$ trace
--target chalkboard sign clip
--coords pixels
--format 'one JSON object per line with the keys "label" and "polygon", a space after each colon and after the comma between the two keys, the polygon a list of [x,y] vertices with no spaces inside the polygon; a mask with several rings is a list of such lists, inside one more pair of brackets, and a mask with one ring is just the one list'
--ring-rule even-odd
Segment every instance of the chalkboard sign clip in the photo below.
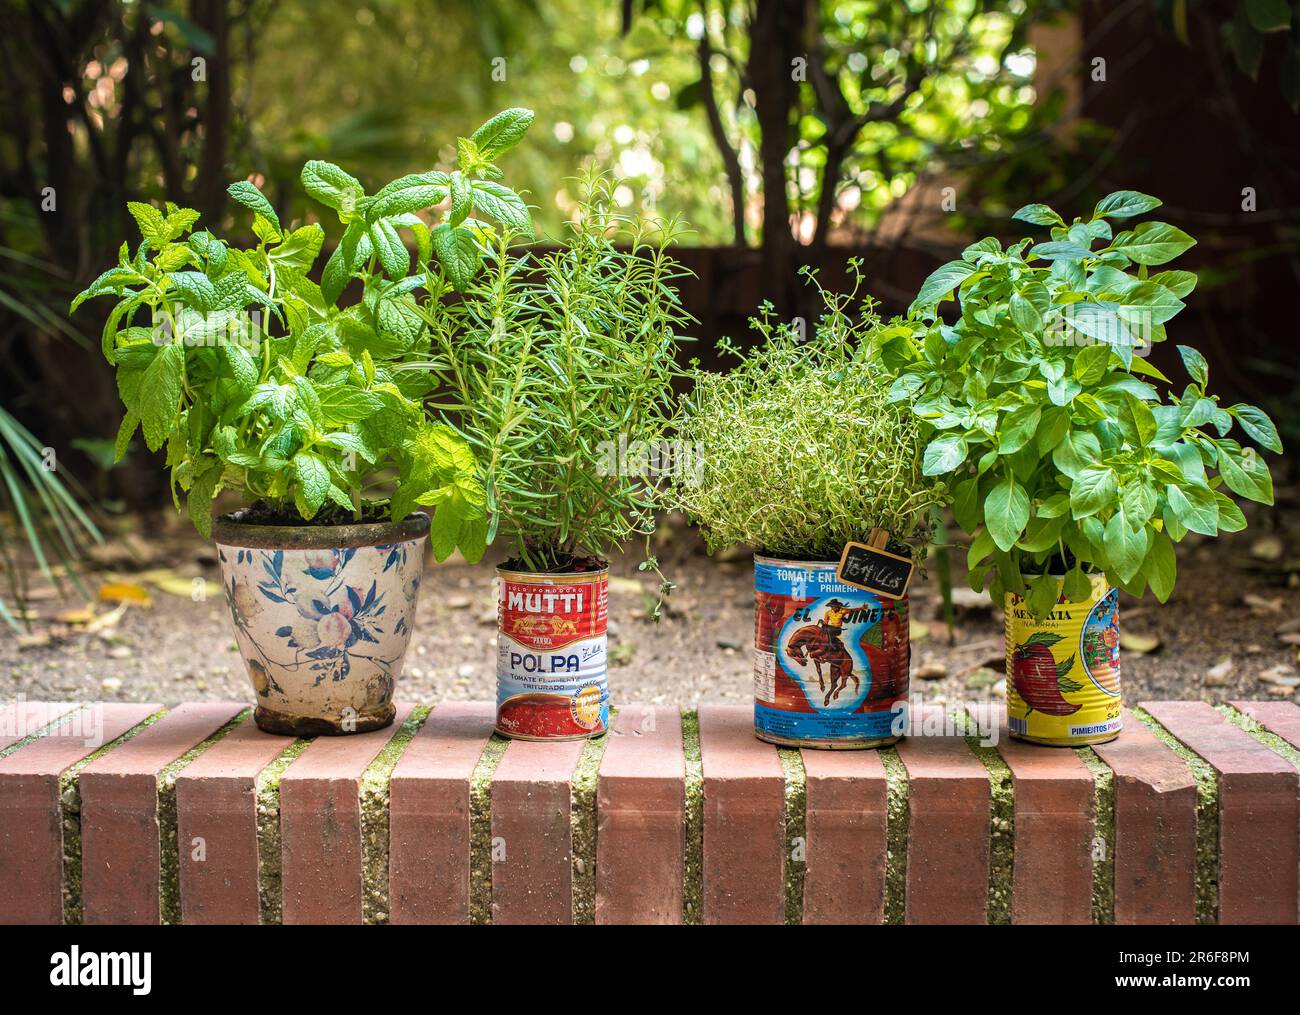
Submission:
{"label": "chalkboard sign clip", "polygon": [[887,550],[890,535],[885,529],[873,528],[870,532],[866,543],[848,542],[845,547],[837,571],[838,581],[886,598],[897,600],[904,597],[914,569],[913,560]]}

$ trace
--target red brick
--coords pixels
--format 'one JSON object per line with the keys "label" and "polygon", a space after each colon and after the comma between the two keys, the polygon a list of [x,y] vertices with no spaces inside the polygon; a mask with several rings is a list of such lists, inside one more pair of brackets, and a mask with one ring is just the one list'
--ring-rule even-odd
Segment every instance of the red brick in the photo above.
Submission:
{"label": "red brick", "polygon": [[0,751],[4,750],[35,732],[58,717],[80,707],[78,702],[55,702],[19,701],[0,706]]}
{"label": "red brick", "polygon": [[469,921],[471,776],[494,727],[496,708],[490,703],[448,702],[437,707],[417,733],[393,772],[390,788],[390,921],[396,924],[463,924]]}
{"label": "red brick", "polygon": [[[990,850],[989,828],[991,797],[987,770],[961,737],[911,736],[898,743],[898,753],[907,770],[909,781],[909,829],[905,920],[909,923],[986,924]],[[941,709],[932,706],[919,710],[913,721],[918,724]]]}
{"label": "red brick", "polygon": [[1300,707],[1291,702],[1281,701],[1232,701],[1232,706],[1249,716],[1270,732],[1286,741],[1292,746],[1300,749]]}
{"label": "red brick", "polygon": [[[506,750],[494,774],[491,790],[492,828],[494,860],[492,867],[493,922],[504,924],[567,924],[572,922],[572,843],[570,818],[572,774],[586,741],[537,742],[514,740]],[[504,859],[495,856],[499,843],[504,849]]]}
{"label": "red brick", "polygon": [[598,924],[680,924],[683,917],[684,832],[685,820],[685,764],[680,713],[673,708],[639,705],[621,707],[599,770],[597,790],[598,819],[595,917]]}
{"label": "red brick", "polygon": [[59,774],[126,732],[160,708],[159,704],[109,704],[81,708],[67,715],[47,735],[0,761],[0,886],[0,924],[62,924],[62,864],[63,848]]}
{"label": "red brick", "polygon": [[1011,771],[1014,800],[1014,857],[1011,914],[1013,924],[1088,924],[1092,922],[1094,784],[1091,772],[1072,750],[1043,747],[1012,739],[1007,731],[1005,708],[998,708],[999,731],[998,752]]}
{"label": "red brick", "polygon": [[207,738],[247,706],[240,703],[189,703],[180,705],[125,744],[96,759],[80,773],[82,844],[82,893],[83,917],[85,924],[157,924],[160,920],[159,900],[160,832],[158,814],[158,774],[170,763]]}
{"label": "red brick", "polygon": [[823,751],[801,750],[806,776],[806,863],[803,900],[804,924],[879,924],[883,919],[887,818],[887,785],[883,763],[876,751]]}
{"label": "red brick", "polygon": [[[257,821],[255,792],[257,775],[294,741],[261,731],[250,718],[218,741],[178,774],[176,781],[182,922],[186,924],[258,924],[259,918]],[[203,859],[194,859],[196,839],[203,844]]]}
{"label": "red brick", "polygon": [[754,738],[752,706],[701,705],[699,709],[700,740],[703,775],[703,921],[710,924],[778,924],[784,921],[784,773],[775,747]]}
{"label": "red brick", "polygon": [[280,811],[282,859],[283,924],[360,924],[363,920],[363,855],[359,780],[368,766],[402,726],[413,708],[408,704],[399,704],[392,726],[368,733],[319,737],[288,767],[280,781]]}
{"label": "red brick", "polygon": [[1196,819],[1197,797],[1195,780],[1186,764],[1127,709],[1120,738],[1092,748],[1114,773],[1114,917],[1116,924],[1189,924],[1195,922]]}
{"label": "red brick", "polygon": [[1300,915],[1297,905],[1297,878],[1300,861],[1300,783],[1295,767],[1228,721],[1205,702],[1155,702],[1141,705],[1174,736],[1216,769],[1219,785],[1219,922],[1223,924],[1254,923],[1296,923]]}

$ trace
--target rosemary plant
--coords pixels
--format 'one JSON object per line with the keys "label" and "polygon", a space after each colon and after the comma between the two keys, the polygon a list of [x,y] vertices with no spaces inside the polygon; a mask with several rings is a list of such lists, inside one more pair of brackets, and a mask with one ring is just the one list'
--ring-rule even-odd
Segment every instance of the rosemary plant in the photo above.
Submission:
{"label": "rosemary plant", "polygon": [[750,322],[762,341],[744,353],[724,337],[718,347],[739,358],[739,366],[724,374],[694,369],[694,388],[684,403],[679,435],[687,444],[698,442],[704,466],[697,475],[674,479],[675,500],[699,524],[710,553],[740,542],[777,557],[805,560],[838,560],[846,541],[863,541],[874,526],[888,530],[895,539],[916,543],[931,509],[940,499],[941,485],[923,476],[921,431],[909,408],[889,402],[890,381],[874,358],[882,334],[889,330],[874,311],[875,301],[863,293],[859,261],[848,262],[856,282],[849,294],[835,294],[821,287],[814,271],[803,271],[820,292],[826,308],[809,339],[791,322],[776,321],[768,302]]}
{"label": "rosemary plant", "polygon": [[676,222],[645,223],[616,213],[608,178],[594,172],[582,179],[579,211],[558,249],[537,256],[511,250],[509,233],[501,233],[485,247],[484,268],[467,287],[462,301],[448,304],[434,291],[424,309],[434,352],[428,366],[448,397],[436,408],[464,434],[482,465],[488,501],[489,542],[499,534],[515,549],[514,563],[534,572],[586,569],[637,533],[650,534],[661,481],[644,450],[658,447],[669,430],[674,412],[672,380],[682,372],[673,362],[679,330],[689,322],[673,284],[687,273],[669,257],[668,248],[680,231]]}

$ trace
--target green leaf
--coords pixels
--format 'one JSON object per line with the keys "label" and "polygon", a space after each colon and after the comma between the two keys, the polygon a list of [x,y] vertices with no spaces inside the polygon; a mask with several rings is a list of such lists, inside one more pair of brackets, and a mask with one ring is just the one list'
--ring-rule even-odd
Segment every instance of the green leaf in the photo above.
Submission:
{"label": "green leaf", "polygon": [[1289,30],[1292,16],[1290,6],[1286,0],[1243,0],[1251,26],[1261,33],[1268,33]]}
{"label": "green leaf", "polygon": [[1013,293],[1009,301],[1010,312],[1012,321],[1021,332],[1031,336],[1036,336],[1042,332],[1044,323],[1041,314],[1027,299],[1018,293]]}
{"label": "green leaf", "polygon": [[1161,206],[1162,202],[1157,198],[1135,191],[1117,191],[1100,200],[1094,209],[1093,218],[1128,218],[1145,213]]}
{"label": "green leaf", "polygon": [[1012,216],[1013,219],[1022,221],[1032,224],[1049,226],[1054,225],[1064,225],[1063,221],[1058,213],[1045,204],[1037,203],[1026,205],[1017,210]]}
{"label": "green leaf", "polygon": [[1162,603],[1167,601],[1173,590],[1176,580],[1176,556],[1173,543],[1165,532],[1155,532],[1142,569],[1148,583],[1157,600]]}
{"label": "green leaf", "polygon": [[1092,256],[1088,248],[1078,243],[1070,241],[1050,241],[1034,245],[1030,250],[1028,256],[1052,261],[1059,260],[1080,260]]}
{"label": "green leaf", "polygon": [[329,471],[324,461],[317,455],[309,451],[299,451],[292,460],[292,469],[296,487],[294,494],[295,504],[303,518],[309,520],[317,513],[324,502],[330,486]]}
{"label": "green leaf", "polygon": [[409,253],[396,229],[386,220],[382,219],[371,224],[369,231],[372,246],[386,275],[391,279],[402,279],[410,270],[410,258]]}
{"label": "green leaf", "polygon": [[1186,369],[1193,380],[1203,388],[1208,384],[1208,365],[1203,355],[1193,347],[1178,344],[1177,348]]}
{"label": "green leaf", "polygon": [[373,219],[416,212],[441,203],[448,195],[450,177],[444,172],[432,171],[424,173],[407,175],[389,183],[376,194],[368,212]]}
{"label": "green leaf", "polygon": [[[224,470],[223,465],[218,461],[202,470],[187,493],[187,509],[193,523],[200,534],[206,539],[211,538],[212,507]],[[209,457],[207,461],[215,461]]]}
{"label": "green leaf", "polygon": [[1276,427],[1268,415],[1256,406],[1243,403],[1239,403],[1230,407],[1228,411],[1238,422],[1248,435],[1265,449],[1282,454],[1283,448]]}
{"label": "green leaf", "polygon": [[1085,387],[1092,387],[1099,383],[1107,371],[1112,351],[1107,344],[1085,346],[1078,349],[1075,353],[1072,365],[1072,373],[1076,380]]}
{"label": "green leaf", "polygon": [[142,376],[138,395],[143,433],[149,450],[158,451],[171,433],[181,406],[185,361],[185,347],[178,342],[171,342],[161,347]]}
{"label": "green leaf", "polygon": [[1081,470],[1073,480],[1070,490],[1071,515],[1076,520],[1093,515],[1115,504],[1118,492],[1118,479],[1114,470],[1108,467],[1096,466],[1087,466]]}
{"label": "green leaf", "polygon": [[140,202],[127,202],[127,209],[136,221],[142,236],[149,246],[157,248],[167,242],[166,227],[162,213],[151,205]]}
{"label": "green leaf", "polygon": [[526,204],[515,192],[500,184],[489,181],[477,181],[472,184],[474,209],[493,218],[512,231],[529,238],[534,236],[531,218]]}
{"label": "green leaf", "polygon": [[1137,574],[1147,553],[1147,528],[1133,528],[1124,512],[1121,508],[1115,512],[1105,526],[1104,535],[1104,547],[1111,566],[1122,582],[1128,582]]}
{"label": "green leaf", "polygon": [[1029,518],[1029,499],[1025,488],[1016,482],[1014,476],[1007,476],[993,487],[984,502],[985,522],[998,548],[1003,551],[1009,551],[1016,543]]}
{"label": "green leaf", "polygon": [[304,164],[301,174],[301,181],[307,193],[321,203],[347,215],[355,213],[357,204],[365,195],[364,189],[358,180],[336,165],[325,161],[311,160]]}
{"label": "green leaf", "polygon": [[1092,581],[1077,565],[1066,573],[1063,584],[1063,592],[1067,600],[1072,603],[1079,603],[1088,601],[1091,597],[1092,591]]}
{"label": "green leaf", "polygon": [[1142,222],[1131,232],[1120,234],[1111,245],[1110,249],[1119,250],[1136,262],[1145,265],[1159,265],[1171,260],[1192,247],[1196,241],[1182,230],[1163,222]]}
{"label": "green leaf", "polygon": [[120,462],[124,458],[134,434],[140,423],[140,416],[129,410],[121,422],[114,444],[114,463]]}
{"label": "green leaf", "polygon": [[281,227],[278,217],[273,207],[267,199],[255,185],[248,181],[240,181],[230,185],[227,189],[227,193],[233,200],[265,218],[279,232]]}
{"label": "green leaf", "polygon": [[478,269],[481,259],[481,254],[471,229],[460,227],[453,227],[445,223],[433,230],[431,237],[434,250],[449,280],[457,291],[463,291],[469,284]]}
{"label": "green leaf", "polygon": [[470,138],[476,146],[480,155],[489,161],[493,161],[520,141],[534,120],[534,113],[531,109],[515,107],[507,109],[495,115],[475,131]]}
{"label": "green leaf", "polygon": [[1273,483],[1270,472],[1261,455],[1249,450],[1242,454],[1220,444],[1218,460],[1219,472],[1230,489],[1242,496],[1257,502],[1271,505],[1274,501]]}
{"label": "green leaf", "polygon": [[1197,283],[1197,275],[1193,272],[1182,270],[1166,270],[1150,277],[1149,281],[1162,286],[1172,292],[1175,297],[1184,298],[1193,291]]}
{"label": "green leaf", "polygon": [[1013,454],[1029,443],[1035,437],[1041,416],[1041,409],[1037,404],[1031,404],[1018,407],[1005,415],[1001,420],[998,452],[1002,455]]}
{"label": "green leaf", "polygon": [[964,281],[976,272],[975,266],[959,260],[949,262],[936,269],[924,282],[911,306],[912,310],[929,308],[941,301]]}
{"label": "green leaf", "polygon": [[1168,505],[1178,522],[1186,529],[1208,536],[1217,535],[1219,514],[1215,494],[1206,487],[1196,485],[1189,485],[1185,487],[1170,484],[1165,488]]}
{"label": "green leaf", "polygon": [[267,252],[268,259],[278,268],[285,266],[305,273],[312,267],[323,246],[324,232],[320,225],[313,223],[293,231],[277,246]]}
{"label": "green leaf", "polygon": [[1052,612],[1058,602],[1062,583],[1060,579],[1048,573],[1044,573],[1036,577],[1030,582],[1029,595],[1027,599],[1027,603],[1032,613],[1037,617],[1043,617]]}
{"label": "green leaf", "polygon": [[928,476],[941,475],[951,472],[960,466],[965,460],[968,450],[966,439],[960,435],[948,434],[934,440],[925,448],[923,464],[923,474]]}
{"label": "green leaf", "polygon": [[1219,491],[1215,491],[1215,499],[1218,506],[1218,529],[1223,532],[1236,532],[1244,530],[1248,524],[1240,508],[1231,498]]}

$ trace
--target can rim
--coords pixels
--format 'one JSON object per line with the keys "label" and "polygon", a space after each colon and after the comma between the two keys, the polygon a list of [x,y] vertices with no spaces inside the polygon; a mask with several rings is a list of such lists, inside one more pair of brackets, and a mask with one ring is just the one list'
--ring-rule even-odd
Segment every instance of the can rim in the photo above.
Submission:
{"label": "can rim", "polygon": [[602,569],[578,572],[539,572],[523,571],[507,568],[503,565],[497,565],[495,570],[498,576],[526,580],[536,583],[559,580],[567,583],[585,580],[593,580],[608,576],[610,569],[608,564]]}
{"label": "can rim", "polygon": [[839,560],[827,561],[813,561],[769,556],[764,554],[754,553],[754,560],[765,563],[801,567],[838,569]]}

